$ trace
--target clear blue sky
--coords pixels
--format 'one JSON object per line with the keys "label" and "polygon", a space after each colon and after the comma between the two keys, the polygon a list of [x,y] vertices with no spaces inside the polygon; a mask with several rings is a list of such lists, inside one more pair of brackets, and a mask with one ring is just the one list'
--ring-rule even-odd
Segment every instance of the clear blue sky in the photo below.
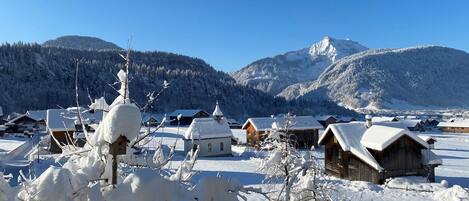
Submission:
{"label": "clear blue sky", "polygon": [[1,3],[0,12],[0,42],[13,42],[20,41],[40,43],[64,35],[82,35],[95,36],[115,43],[122,47],[126,48],[128,39],[132,37],[132,48],[139,50],[154,50],[167,51],[202,58],[217,69],[225,71],[233,71],[242,67],[257,59],[309,46],[327,35],[337,38],[349,38],[371,48],[394,47],[404,47],[427,44],[441,45],[469,51],[469,1],[457,0],[444,1],[418,0],[389,1],[373,0],[368,1],[350,0],[339,1],[287,0],[282,1],[264,0],[238,0],[234,1],[214,0],[178,0],[154,1],[132,0],[125,1],[95,0],[56,0],[52,1],[40,0],[15,0]]}

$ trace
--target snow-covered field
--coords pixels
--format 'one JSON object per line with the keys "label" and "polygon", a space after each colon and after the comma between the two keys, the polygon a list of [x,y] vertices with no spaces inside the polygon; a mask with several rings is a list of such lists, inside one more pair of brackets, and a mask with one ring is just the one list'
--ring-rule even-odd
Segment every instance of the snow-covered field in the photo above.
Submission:
{"label": "snow-covered field", "polygon": [[[443,164],[436,169],[436,183],[430,184],[420,182],[421,178],[415,177],[395,179],[386,185],[378,185],[365,182],[353,181],[349,181],[330,177],[326,177],[327,182],[332,189],[331,193],[334,200],[427,200],[469,200],[469,193],[465,191],[469,188],[469,134],[465,134],[443,133],[436,132],[423,134],[433,136],[437,140],[434,151],[443,160]],[[250,148],[236,145],[232,147],[233,153],[233,157],[199,157],[193,169],[197,172],[191,182],[196,183],[202,178],[208,176],[214,176],[218,175],[225,178],[238,181],[246,186],[261,188],[265,192],[277,192],[281,185],[263,184],[264,175],[258,172],[257,168],[262,159],[257,152]],[[173,161],[168,164],[169,169],[177,169],[184,156],[183,149],[184,149],[182,137],[184,132],[187,128],[181,127],[179,130],[174,127],[166,127],[155,134],[150,142],[146,145],[148,149],[152,149],[161,139],[163,144],[169,146],[176,143],[176,154]],[[22,142],[21,140],[7,139],[0,139],[0,147],[5,150],[9,147]],[[36,174],[45,170],[42,166],[55,165],[52,159],[57,156],[43,156],[45,160],[41,162],[41,167]],[[233,129],[234,136],[245,142],[244,130]],[[247,196],[249,200],[266,200],[265,197],[259,194],[252,193]],[[321,148],[315,150],[314,155],[318,158],[320,163],[323,164],[323,149]],[[463,187],[446,188],[443,180],[447,181],[449,187],[456,185]],[[23,161],[25,157],[18,157]]]}

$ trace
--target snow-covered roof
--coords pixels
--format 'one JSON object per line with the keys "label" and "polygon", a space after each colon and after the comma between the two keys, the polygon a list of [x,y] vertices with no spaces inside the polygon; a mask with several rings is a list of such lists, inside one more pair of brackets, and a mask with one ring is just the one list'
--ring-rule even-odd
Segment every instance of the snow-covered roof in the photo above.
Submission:
{"label": "snow-covered roof", "polygon": [[70,112],[65,109],[48,109],[47,111],[46,122],[48,130],[53,131],[75,131],[75,114],[72,115]]}
{"label": "snow-covered roof", "polygon": [[[78,108],[74,107],[64,109],[51,109],[47,110],[46,120],[47,128],[52,131],[75,131],[75,125],[79,125],[79,121],[77,116],[78,112]],[[103,111],[95,111],[91,114],[90,111],[80,107],[80,111],[82,118],[83,123],[86,124],[97,123],[101,121],[103,117]]]}
{"label": "snow-covered roof", "polygon": [[239,124],[239,123],[236,119],[230,118],[226,118],[226,121],[230,124]]}
{"label": "snow-covered roof", "polygon": [[435,140],[436,142],[436,139],[431,136],[427,135],[419,135],[417,136],[423,140],[428,143],[430,140]]}
{"label": "snow-covered roof", "polygon": [[400,120],[398,121],[404,125],[409,128],[410,127],[416,127],[417,125],[422,123],[422,120],[416,119],[402,119],[404,120]]}
{"label": "snow-covered roof", "polygon": [[153,119],[157,121],[158,123],[158,117],[156,115],[147,113],[142,113],[142,122],[147,122],[151,119]]}
{"label": "snow-covered roof", "polygon": [[[311,116],[297,116],[293,118],[293,124],[291,128],[288,129],[293,130],[297,130],[316,129],[320,129],[324,127],[313,117]],[[274,122],[274,118],[270,117],[259,117],[255,118],[249,118],[244,124],[242,128],[245,129],[249,123],[252,124],[257,131],[262,131],[273,128],[272,127],[272,123]],[[281,127],[283,126],[285,122],[285,118],[283,117],[276,117],[275,120],[280,126]]]}
{"label": "snow-covered roof", "polygon": [[337,119],[337,118],[331,115],[321,115],[317,116],[314,116],[314,118],[320,121],[324,121],[330,118],[332,118]]}
{"label": "snow-covered roof", "polygon": [[38,121],[37,120],[33,118],[26,114],[22,114],[17,116],[16,116],[12,119],[7,122],[7,123],[11,125],[16,124],[14,123],[20,119],[25,117],[30,119],[34,121]]}
{"label": "snow-covered roof", "polygon": [[197,113],[202,112],[207,113],[203,110],[199,109],[179,109],[174,111],[168,116],[178,116],[180,113],[182,116],[183,117],[192,117],[196,115]]}
{"label": "snow-covered roof", "polygon": [[344,151],[349,151],[353,154],[372,167],[379,171],[383,170],[383,169],[367,149],[368,148],[382,151],[391,144],[402,136],[406,135],[428,149],[428,144],[423,140],[411,132],[405,129],[373,124],[374,125],[367,129],[364,122],[352,122],[350,123],[342,123],[329,125],[324,133],[326,133],[319,138],[319,144],[323,143],[329,133],[332,133],[336,138]]}
{"label": "snow-covered roof", "polygon": [[379,125],[392,127],[399,128],[407,130],[411,127],[412,128],[416,126],[415,122],[404,122],[401,120],[397,121],[390,121],[374,122],[371,124],[375,125]]}
{"label": "snow-covered roof", "polygon": [[439,127],[452,127],[465,128],[469,128],[469,120],[459,120],[461,121],[447,122],[438,122],[440,123],[436,126]]}
{"label": "snow-covered roof", "polygon": [[372,117],[372,122],[388,122],[397,121],[397,118],[395,117],[379,116],[375,117]]}
{"label": "snow-covered roof", "polygon": [[195,118],[192,122],[188,129],[186,130],[185,135],[184,134],[185,139],[204,139],[213,138],[232,137],[233,135],[230,128],[226,121],[222,119],[218,121],[212,118]]}
{"label": "snow-covered roof", "polygon": [[428,148],[428,143],[421,138],[406,129],[378,125],[374,125],[367,129],[363,135],[360,141],[362,145],[368,148],[375,150],[382,151],[390,145],[395,141],[401,137],[405,135],[409,137],[418,143],[427,148]]}
{"label": "snow-covered roof", "polygon": [[31,118],[36,120],[37,121],[46,120],[47,116],[47,110],[30,110],[26,112],[26,116],[27,115]]}

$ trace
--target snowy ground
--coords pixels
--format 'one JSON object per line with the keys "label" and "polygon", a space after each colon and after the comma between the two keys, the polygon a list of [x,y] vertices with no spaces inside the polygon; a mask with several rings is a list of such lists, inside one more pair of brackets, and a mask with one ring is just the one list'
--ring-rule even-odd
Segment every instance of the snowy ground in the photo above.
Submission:
{"label": "snowy ground", "polygon": [[0,159],[2,159],[2,156],[6,156],[6,155],[10,154],[10,152],[14,150],[20,146],[27,142],[28,138],[22,137],[13,136],[7,135],[9,136],[1,137],[0,138]]}
{"label": "snowy ground", "polygon": [[[328,184],[334,189],[331,191],[334,200],[441,200],[452,201],[455,193],[461,193],[462,189],[452,188],[448,190],[444,191],[445,187],[439,183],[443,180],[447,180],[450,187],[453,185],[459,185],[465,188],[469,188],[469,134],[465,134],[443,133],[436,132],[432,133],[423,133],[437,138],[435,146],[434,152],[441,157],[444,164],[436,169],[436,183],[432,184],[422,184],[418,182],[419,178],[400,179],[386,185],[377,185],[365,182],[351,181],[343,180],[335,178],[329,178]],[[225,178],[237,180],[245,185],[262,188],[264,192],[274,192],[278,190],[279,185],[268,185],[262,183],[264,175],[257,172],[257,167],[261,160],[255,151],[245,146],[233,146],[232,148],[234,157],[199,157],[195,166],[197,173],[193,178],[193,183],[196,183],[201,177],[219,175]],[[182,136],[186,128],[182,127],[179,130],[174,127],[167,127],[156,133],[151,142],[146,145],[149,150],[156,146],[157,142],[162,140],[165,145],[173,145],[176,141],[176,154],[173,162],[167,165],[172,169],[176,169],[184,157]],[[55,165],[53,158],[56,156],[43,156],[39,166],[34,168],[37,174],[45,170],[48,165]],[[234,136],[245,142],[245,131],[237,129],[233,129]],[[24,161],[28,153],[25,150],[23,157],[17,155],[16,160],[11,160],[7,163],[12,163]],[[323,151],[320,147],[314,154],[318,158],[320,163],[323,164]],[[264,196],[257,194],[248,195],[249,200],[265,200]],[[15,166],[11,165],[4,168],[6,174],[11,173],[15,176]],[[0,141],[0,147],[8,147],[10,142]],[[17,166],[17,170],[22,169],[24,172],[27,167],[23,166]],[[428,190],[436,192],[424,192]],[[15,186],[15,183],[9,182]]]}

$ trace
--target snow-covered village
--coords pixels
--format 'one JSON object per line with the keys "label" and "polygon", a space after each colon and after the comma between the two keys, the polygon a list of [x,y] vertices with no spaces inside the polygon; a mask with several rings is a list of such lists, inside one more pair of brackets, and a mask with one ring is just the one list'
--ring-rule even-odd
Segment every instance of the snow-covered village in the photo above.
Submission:
{"label": "snow-covered village", "polygon": [[248,1],[110,1],[28,1],[3,2],[0,11],[0,79],[0,201],[262,201],[267,200],[290,201],[469,201],[469,55],[468,36],[469,2],[403,1]]}

